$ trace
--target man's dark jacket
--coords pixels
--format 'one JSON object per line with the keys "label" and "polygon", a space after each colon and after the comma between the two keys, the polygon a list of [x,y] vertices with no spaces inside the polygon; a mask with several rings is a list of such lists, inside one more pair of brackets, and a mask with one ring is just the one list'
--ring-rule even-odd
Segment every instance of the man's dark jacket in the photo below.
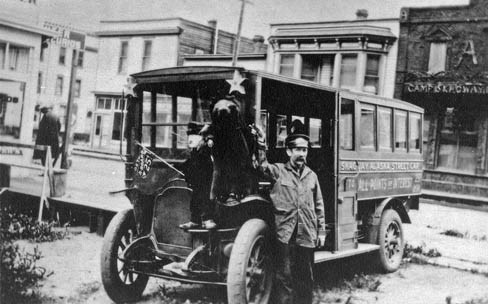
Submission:
{"label": "man's dark jacket", "polygon": [[[59,153],[59,133],[61,126],[59,119],[56,115],[50,111],[45,113],[39,124],[38,134],[36,140],[36,145],[49,145],[51,148],[51,154],[53,159],[56,159]],[[35,150],[33,158],[36,159],[43,158],[45,153],[41,150]]]}

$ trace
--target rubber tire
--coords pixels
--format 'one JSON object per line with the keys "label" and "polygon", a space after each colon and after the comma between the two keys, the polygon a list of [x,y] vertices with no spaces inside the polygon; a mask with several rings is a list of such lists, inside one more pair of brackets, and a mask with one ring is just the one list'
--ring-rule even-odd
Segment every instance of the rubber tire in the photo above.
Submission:
{"label": "rubber tire", "polygon": [[120,277],[117,269],[118,255],[118,249],[119,243],[123,236],[131,229],[135,232],[135,221],[134,214],[132,209],[128,209],[119,212],[114,216],[106,230],[103,242],[101,257],[101,268],[102,282],[106,292],[113,301],[117,303],[133,302],[139,300],[148,282],[148,276],[139,274],[132,284],[125,284]]}
{"label": "rubber tire", "polygon": [[[262,219],[250,219],[243,224],[240,229],[235,240],[230,257],[227,278],[227,292],[228,304],[249,304],[247,300],[246,285],[246,272],[253,245],[258,238],[262,236],[264,237],[264,244],[270,246],[271,243],[269,227]],[[259,303],[268,303],[271,293],[273,277],[273,272],[271,268],[269,268],[264,295]],[[271,258],[270,254],[270,262],[269,267],[272,267]]]}
{"label": "rubber tire", "polygon": [[[380,247],[378,252],[379,256],[378,263],[379,269],[384,272],[389,273],[396,271],[400,266],[403,257],[404,249],[404,236],[401,218],[395,210],[391,209],[386,209],[382,214],[380,221],[378,232],[378,239],[377,243]],[[394,254],[394,261],[387,258],[388,253],[385,247],[385,241],[388,227],[390,226],[390,223],[398,228],[400,242],[397,246],[398,251]]]}

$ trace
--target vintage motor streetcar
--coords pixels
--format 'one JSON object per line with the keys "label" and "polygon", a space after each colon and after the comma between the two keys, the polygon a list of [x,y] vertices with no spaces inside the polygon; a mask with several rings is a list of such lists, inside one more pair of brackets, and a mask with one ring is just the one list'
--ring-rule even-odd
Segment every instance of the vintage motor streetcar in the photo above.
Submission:
{"label": "vintage motor streetcar", "polygon": [[[371,252],[376,258],[378,267],[387,272],[397,271],[401,261],[404,245],[402,223],[410,223],[408,209],[417,209],[421,188],[422,166],[422,131],[423,109],[402,101],[327,87],[311,82],[258,71],[252,71],[234,67],[180,67],[142,72],[132,75],[136,85],[132,96],[128,98],[128,111],[125,134],[127,143],[125,192],[134,208],[119,212],[111,221],[105,234],[101,260],[102,283],[110,298],[118,303],[140,299],[150,276],[190,283],[226,285],[229,303],[268,303],[273,282],[273,205],[269,198],[270,183],[253,171],[256,154],[255,135],[249,126],[258,125],[265,131],[267,159],[271,162],[286,162],[285,139],[294,120],[301,120],[311,138],[308,159],[309,166],[317,173],[323,194],[328,234],[325,247],[315,250],[315,263]],[[217,198],[217,229],[180,229],[179,225],[190,220],[190,202],[193,191],[181,173],[184,162],[188,157],[186,134],[188,122],[215,125],[216,116],[211,112],[213,104],[230,95],[234,102],[238,123],[231,128],[238,133],[228,140],[229,132],[215,139],[212,149],[241,149],[239,161],[220,162],[218,166],[240,166],[235,171],[241,191],[231,204],[224,196]],[[222,178],[219,182],[230,182]]]}

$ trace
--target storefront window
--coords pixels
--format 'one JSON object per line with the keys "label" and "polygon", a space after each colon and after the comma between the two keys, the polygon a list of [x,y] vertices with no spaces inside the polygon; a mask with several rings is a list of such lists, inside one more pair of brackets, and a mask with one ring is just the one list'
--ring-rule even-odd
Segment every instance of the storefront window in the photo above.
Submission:
{"label": "storefront window", "polygon": [[460,113],[456,108],[447,108],[442,122],[442,126],[440,138],[440,145],[438,159],[438,167],[442,168],[446,168],[459,170],[474,173],[476,168],[476,156],[478,140],[478,135],[476,125],[476,118],[468,113]]}

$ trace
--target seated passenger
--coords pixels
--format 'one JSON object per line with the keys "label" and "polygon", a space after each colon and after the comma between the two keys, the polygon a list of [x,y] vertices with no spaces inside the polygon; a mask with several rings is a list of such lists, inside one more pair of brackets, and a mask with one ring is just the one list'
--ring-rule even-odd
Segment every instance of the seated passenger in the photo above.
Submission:
{"label": "seated passenger", "polygon": [[213,229],[217,226],[214,220],[214,211],[215,207],[214,203],[210,198],[210,193],[213,170],[213,165],[210,152],[210,148],[205,144],[200,133],[203,125],[199,125],[193,122],[189,122],[187,131],[188,137],[188,146],[190,150],[190,156],[183,166],[183,170],[186,180],[193,192],[190,204],[191,217],[189,222],[180,225],[179,227],[183,229],[189,229],[201,227],[205,229]]}

